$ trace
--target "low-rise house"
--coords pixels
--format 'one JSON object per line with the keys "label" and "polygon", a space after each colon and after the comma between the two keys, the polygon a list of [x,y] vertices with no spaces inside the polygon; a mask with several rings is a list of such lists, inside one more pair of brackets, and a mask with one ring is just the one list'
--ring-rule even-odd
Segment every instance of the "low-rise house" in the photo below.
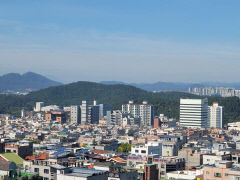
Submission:
{"label": "low-rise house", "polygon": [[139,155],[143,156],[147,156],[151,154],[158,154],[160,157],[162,154],[162,143],[155,141],[157,142],[152,141],[154,142],[148,142],[147,144],[133,145],[131,148],[131,154]]}
{"label": "low-rise house", "polygon": [[169,157],[164,157],[157,155],[143,156],[131,154],[131,155],[128,156],[127,162],[127,166],[131,167],[129,168],[134,168],[142,170],[146,164],[156,164],[159,171],[159,177],[164,178],[166,177],[166,173],[171,171],[184,170],[185,168],[185,161],[183,158]]}
{"label": "low-rise house", "polygon": [[212,165],[224,160],[226,160],[230,161],[232,159],[231,154],[220,155],[212,154],[204,154],[203,157],[203,165]]}
{"label": "low-rise house", "polygon": [[28,141],[20,141],[16,142],[7,142],[5,145],[5,152],[8,153],[15,153],[19,155],[20,157],[24,159],[27,156],[31,156],[33,153],[33,143]]}
{"label": "low-rise house", "polygon": [[185,160],[184,158],[170,157],[162,157],[154,155],[152,156],[148,156],[147,159],[147,163],[150,164],[156,164],[159,171],[159,177],[162,178],[166,178],[166,173],[173,171],[182,170],[186,169],[185,168]]}
{"label": "low-rise house", "polygon": [[203,169],[203,174],[204,180],[211,180],[216,179],[227,180],[232,178],[229,176],[233,176],[235,177],[239,176],[240,178],[240,174],[239,170],[238,173],[234,175],[232,175],[230,174],[232,166],[232,162],[230,161],[220,161],[220,162],[213,165],[205,165]]}
{"label": "low-rise house", "polygon": [[132,171],[130,172],[118,172],[116,173],[110,172],[108,176],[108,180],[138,180],[138,175],[137,171]]}
{"label": "low-rise house", "polygon": [[84,168],[64,168],[60,169],[60,167],[57,171],[57,179],[60,180],[72,179],[77,180],[107,180],[108,178],[108,176],[107,171],[98,170],[94,169]]}
{"label": "low-rise house", "polygon": [[185,160],[185,169],[190,169],[201,166],[203,163],[203,155],[198,151],[192,148],[185,148],[181,149],[178,153],[178,157],[180,158],[184,158]]}
{"label": "low-rise house", "polygon": [[23,167],[23,164],[24,160],[19,156],[15,153],[2,153],[4,154],[0,154],[0,158],[7,160],[5,161],[13,162],[19,167]]}
{"label": "low-rise house", "polygon": [[166,176],[168,180],[169,179],[184,180],[194,180],[201,179],[199,180],[203,179],[203,170],[201,169],[189,169],[191,170],[176,171],[168,172]]}
{"label": "low-rise house", "polygon": [[112,158],[110,157],[114,156],[114,154],[106,151],[104,150],[99,149],[95,149],[90,151],[89,150],[89,154],[102,156],[102,157],[107,158]]}
{"label": "low-rise house", "polygon": [[40,154],[33,156],[27,156],[25,161],[24,161],[23,165],[25,172],[35,174],[37,174],[43,177],[44,180],[48,180],[53,179],[56,177],[56,168],[61,167],[65,167],[59,164],[58,163],[58,159],[49,158],[49,155],[44,153],[40,153]]}
{"label": "low-rise house", "polygon": [[17,167],[15,163],[13,162],[8,161],[3,158],[0,157],[0,179],[7,179],[16,178],[17,174]]}
{"label": "low-rise house", "polygon": [[95,146],[96,149],[104,150],[106,151],[110,151],[117,152],[118,150],[119,145],[117,140],[111,139],[109,140],[105,139],[107,140],[102,140],[100,144]]}

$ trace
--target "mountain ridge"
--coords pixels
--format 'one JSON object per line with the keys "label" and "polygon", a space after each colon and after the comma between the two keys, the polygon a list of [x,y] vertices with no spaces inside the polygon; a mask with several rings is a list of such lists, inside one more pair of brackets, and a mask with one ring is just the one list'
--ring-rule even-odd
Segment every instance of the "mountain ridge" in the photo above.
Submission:
{"label": "mountain ridge", "polygon": [[[35,105],[35,102],[42,101],[47,105],[54,104],[62,106],[80,105],[82,100],[92,100],[96,99],[99,104],[102,103],[112,105],[114,109],[121,109],[121,105],[126,103],[130,100],[134,100],[136,104],[137,103],[142,103],[143,99],[147,101],[155,106],[155,115],[164,114],[169,117],[179,119],[179,99],[182,98],[204,98],[204,97],[182,92],[161,92],[155,93],[147,91],[128,85],[104,85],[96,82],[78,81],[80,82],[70,83],[70,84],[51,87],[37,91],[32,92],[25,96],[21,95],[0,95],[0,113],[10,113],[18,115],[22,108],[24,108],[27,110],[32,110]],[[225,123],[230,122],[236,121],[240,121],[240,99],[236,97],[223,98],[221,97],[208,97],[210,106],[213,102],[219,102],[219,105],[224,106],[225,111],[224,115]]]}
{"label": "mountain ridge", "polygon": [[55,81],[52,80],[42,75],[35,73],[31,72],[27,72],[23,74],[15,73],[10,73],[0,76],[0,92],[15,91],[26,91],[26,89],[31,89],[29,90],[35,91],[41,89],[48,88],[46,87],[61,85],[62,83]]}
{"label": "mountain ridge", "polygon": [[159,81],[154,83],[127,83],[119,81],[102,81],[99,83],[106,84],[125,84],[134,86],[148,91],[173,91],[188,92],[188,89],[198,87],[196,88],[211,87],[230,87],[238,89],[240,89],[240,83],[236,82],[237,83],[230,83],[214,82],[210,82],[194,83],[176,82],[163,82]]}

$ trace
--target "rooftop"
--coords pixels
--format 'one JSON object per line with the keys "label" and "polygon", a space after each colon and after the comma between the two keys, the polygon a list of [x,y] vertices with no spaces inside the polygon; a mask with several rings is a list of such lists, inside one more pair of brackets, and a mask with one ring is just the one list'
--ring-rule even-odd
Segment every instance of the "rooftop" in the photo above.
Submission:
{"label": "rooftop", "polygon": [[72,170],[72,172],[65,175],[71,176],[82,177],[89,177],[91,176],[103,174],[107,172],[107,171],[98,170],[94,169],[86,168],[71,168]]}
{"label": "rooftop", "polygon": [[0,154],[0,156],[2,156],[9,161],[16,163],[16,165],[23,165],[23,161],[24,161],[21,157],[14,153],[2,153],[4,154]]}

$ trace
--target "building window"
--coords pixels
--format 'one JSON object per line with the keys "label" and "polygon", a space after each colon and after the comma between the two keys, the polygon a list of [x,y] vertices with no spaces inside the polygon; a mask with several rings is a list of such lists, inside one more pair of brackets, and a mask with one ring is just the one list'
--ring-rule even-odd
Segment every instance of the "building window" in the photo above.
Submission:
{"label": "building window", "polygon": [[161,175],[165,175],[165,171],[161,171]]}
{"label": "building window", "polygon": [[228,176],[228,173],[225,173],[225,176]]}
{"label": "building window", "polygon": [[209,171],[206,171],[206,174],[210,174]]}
{"label": "building window", "polygon": [[240,177],[235,177],[235,180],[240,180]]}
{"label": "building window", "polygon": [[39,168],[34,168],[34,172],[37,173],[39,172]]}
{"label": "building window", "polygon": [[44,177],[44,180],[49,180],[49,178]]}
{"label": "building window", "polygon": [[44,173],[46,174],[49,174],[49,169],[44,169]]}
{"label": "building window", "polygon": [[161,164],[161,168],[165,168],[165,165],[163,164]]}
{"label": "building window", "polygon": [[135,153],[138,153],[139,151],[140,150],[135,150]]}
{"label": "building window", "polygon": [[146,151],[145,150],[141,150],[141,153],[146,153]]}
{"label": "building window", "polygon": [[221,177],[221,173],[214,173],[214,177]]}

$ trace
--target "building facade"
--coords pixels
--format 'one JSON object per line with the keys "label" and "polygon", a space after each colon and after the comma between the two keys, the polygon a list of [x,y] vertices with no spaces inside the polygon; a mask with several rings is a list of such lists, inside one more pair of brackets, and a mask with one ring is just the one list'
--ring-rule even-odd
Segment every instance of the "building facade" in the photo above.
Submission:
{"label": "building facade", "polygon": [[223,128],[223,119],[224,109],[223,107],[218,105],[218,103],[213,103],[213,105],[208,107],[208,127],[219,128]]}
{"label": "building facade", "polygon": [[44,102],[36,102],[36,105],[34,109],[35,112],[40,112],[42,107],[44,106]]}
{"label": "building facade", "polygon": [[71,106],[71,124],[80,124],[81,122],[81,111],[79,106]]}
{"label": "building facade", "polygon": [[208,102],[207,98],[203,99],[180,99],[180,125],[184,127],[199,128],[203,128],[207,127],[208,115]]}
{"label": "building facade", "polygon": [[122,105],[122,113],[131,114],[135,117],[133,118],[140,118],[140,125],[145,126],[149,126],[153,125],[154,115],[154,106],[147,103],[147,101],[143,101],[143,103],[141,104],[134,104],[133,100],[128,102],[130,103]]}
{"label": "building facade", "polygon": [[81,111],[81,124],[83,125],[88,124],[88,116],[89,112],[88,103],[85,99],[83,102],[82,100]]}

